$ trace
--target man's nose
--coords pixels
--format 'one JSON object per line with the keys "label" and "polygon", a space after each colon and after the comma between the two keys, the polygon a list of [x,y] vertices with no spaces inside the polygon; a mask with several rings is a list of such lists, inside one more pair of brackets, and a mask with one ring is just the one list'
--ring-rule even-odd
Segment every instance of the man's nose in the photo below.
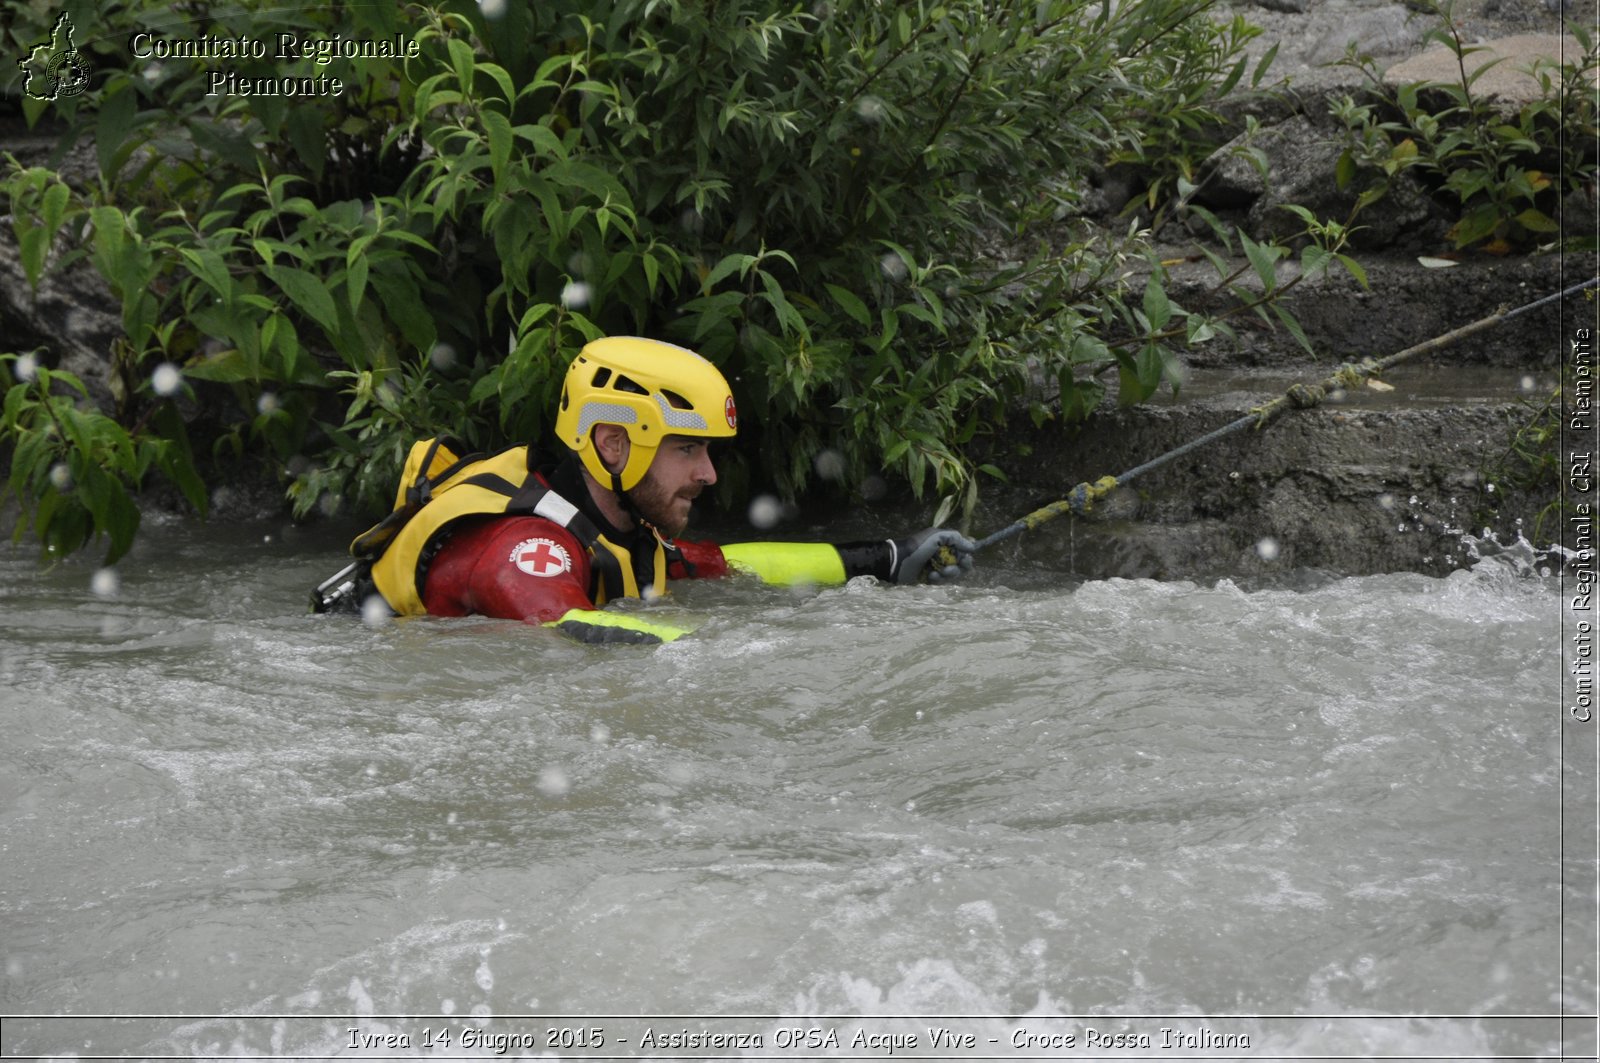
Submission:
{"label": "man's nose", "polygon": [[717,481],[717,474],[708,448],[702,451],[694,473],[695,481],[709,487]]}

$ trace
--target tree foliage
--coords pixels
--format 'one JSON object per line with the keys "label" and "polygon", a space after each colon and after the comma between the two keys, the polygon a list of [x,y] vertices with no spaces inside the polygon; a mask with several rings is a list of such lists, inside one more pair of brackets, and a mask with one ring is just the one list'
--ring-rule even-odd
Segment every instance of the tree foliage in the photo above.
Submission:
{"label": "tree foliage", "polygon": [[[970,504],[978,486],[969,446],[1020,407],[1042,418],[1087,416],[1114,371],[1125,403],[1177,384],[1175,346],[1227,332],[1227,322],[1179,307],[1137,221],[1109,237],[1074,223],[1102,167],[1137,161],[1148,207],[1185,194],[1225,93],[1262,80],[1241,54],[1254,29],[1214,14],[1215,0],[1048,0],[1026,5],[963,0],[846,4],[729,0],[541,0],[537,3],[337,4],[295,11],[205,0],[180,8],[133,0],[82,16],[99,76],[84,96],[25,108],[63,123],[63,146],[92,141],[98,173],[88,181],[13,162],[1,188],[29,282],[82,265],[103,277],[120,303],[124,335],[112,357],[128,389],[99,449],[65,425],[61,372],[10,376],[0,443],[13,451],[12,486],[46,545],[68,550],[99,530],[125,549],[129,506],[52,497],[50,469],[68,460],[80,485],[99,467],[113,492],[135,487],[154,462],[204,505],[176,397],[150,389],[150,372],[171,365],[217,419],[212,457],[264,457],[285,480],[296,511],[385,507],[409,441],[444,430],[480,447],[542,437],[566,366],[583,342],[602,334],[645,333],[696,347],[725,370],[741,407],[741,436],[722,464],[726,499],[759,486],[793,497],[825,478],[850,491],[876,471]],[[170,41],[195,37],[414,40],[414,55],[395,58],[150,59],[130,54],[126,43],[139,31]],[[239,79],[338,76],[337,97],[216,93],[215,73],[225,67]],[[1245,291],[1247,309],[1266,319],[1285,247],[1242,246],[1269,297]],[[1308,219],[1307,266],[1339,262],[1340,230]]]}

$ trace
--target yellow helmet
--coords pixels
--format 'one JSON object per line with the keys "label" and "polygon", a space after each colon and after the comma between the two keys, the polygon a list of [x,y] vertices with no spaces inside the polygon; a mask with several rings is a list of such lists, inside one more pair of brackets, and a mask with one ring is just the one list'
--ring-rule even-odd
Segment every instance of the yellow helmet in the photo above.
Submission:
{"label": "yellow helmet", "polygon": [[[716,438],[736,435],[737,413],[731,391],[724,377],[710,361],[685,348],[652,339],[618,336],[592,341],[581,350],[566,374],[556,422],[556,433],[564,444],[577,453],[587,469],[602,484],[630,491],[644,477],[664,435]],[[631,444],[626,464],[618,475],[605,467],[592,441],[592,427],[601,423],[623,426]]]}

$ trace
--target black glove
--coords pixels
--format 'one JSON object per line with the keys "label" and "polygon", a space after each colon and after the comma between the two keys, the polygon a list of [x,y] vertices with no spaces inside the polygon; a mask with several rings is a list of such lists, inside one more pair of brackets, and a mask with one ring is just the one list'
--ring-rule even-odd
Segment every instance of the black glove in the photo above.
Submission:
{"label": "black glove", "polygon": [[891,566],[892,578],[899,584],[915,583],[925,575],[928,582],[955,581],[973,569],[973,557],[978,545],[954,530],[934,527],[926,529],[908,537],[891,541],[893,559]]}

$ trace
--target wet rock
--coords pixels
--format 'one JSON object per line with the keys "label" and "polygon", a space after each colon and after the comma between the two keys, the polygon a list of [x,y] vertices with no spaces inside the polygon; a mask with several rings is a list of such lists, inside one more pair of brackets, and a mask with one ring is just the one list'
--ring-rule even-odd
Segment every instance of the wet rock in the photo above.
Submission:
{"label": "wet rock", "polygon": [[1303,56],[1308,65],[1320,65],[1338,62],[1349,50],[1379,58],[1406,54],[1421,42],[1425,31],[1412,12],[1402,5],[1396,4],[1356,13],[1323,31]]}
{"label": "wet rock", "polygon": [[1583,51],[1575,38],[1557,34],[1520,34],[1469,45],[1472,50],[1459,59],[1453,50],[1442,45],[1435,45],[1388,68],[1383,75],[1384,84],[1395,86],[1411,83],[1436,82],[1459,85],[1464,71],[1469,78],[1477,75],[1470,88],[1474,97],[1493,103],[1502,111],[1512,112],[1542,97],[1544,88],[1535,71],[1541,65],[1547,68],[1559,65],[1565,56],[1567,62],[1574,62]]}
{"label": "wet rock", "polygon": [[[1207,162],[1197,204],[1220,209],[1246,208],[1246,228],[1254,237],[1289,240],[1304,232],[1304,222],[1284,207],[1292,203],[1310,210],[1317,218],[1339,221],[1350,215],[1359,189],[1340,189],[1334,178],[1336,164],[1345,147],[1343,138],[1303,114],[1266,129],[1251,141],[1243,135],[1221,149]],[[1372,250],[1402,243],[1424,247],[1441,239],[1451,220],[1411,175],[1402,173],[1387,196],[1363,211],[1362,226],[1351,240],[1354,248]],[[1255,160],[1265,161],[1265,175]]]}
{"label": "wet rock", "polygon": [[47,268],[36,293],[29,284],[20,260],[10,216],[0,216],[0,332],[5,338],[5,349],[23,351],[41,347],[53,354],[45,364],[73,373],[85,384],[96,407],[110,412],[115,406],[114,385],[110,373],[112,344],[123,335],[119,302],[95,270],[84,268],[65,270]]}

